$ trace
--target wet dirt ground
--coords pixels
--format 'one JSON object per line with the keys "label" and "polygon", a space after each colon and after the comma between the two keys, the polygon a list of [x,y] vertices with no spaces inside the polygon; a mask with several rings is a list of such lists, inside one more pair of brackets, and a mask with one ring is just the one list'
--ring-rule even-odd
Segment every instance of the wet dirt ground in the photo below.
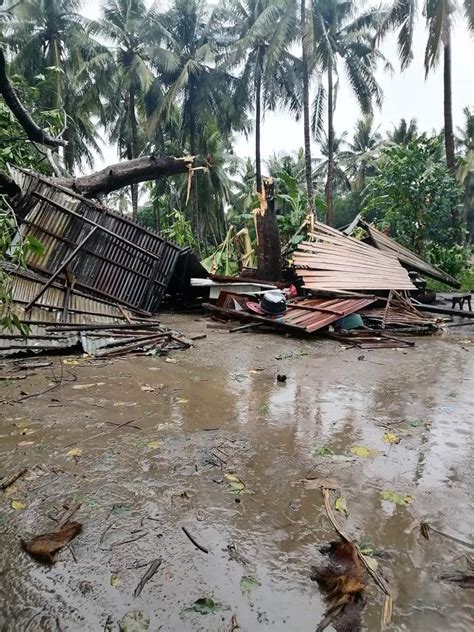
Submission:
{"label": "wet dirt ground", "polygon": [[[337,537],[325,511],[321,492],[302,483],[305,477],[336,479],[349,516],[336,512],[338,521],[353,539],[384,556],[376,558],[379,570],[396,593],[392,631],[463,631],[473,629],[473,591],[440,579],[445,572],[464,568],[472,549],[459,541],[472,542],[472,425],[474,369],[474,335],[461,328],[450,335],[416,339],[417,347],[406,350],[347,350],[331,340],[302,340],[264,333],[234,333],[208,326],[209,320],[190,315],[163,318],[185,334],[208,334],[187,351],[172,353],[169,358],[127,357],[105,362],[73,356],[50,358],[54,366],[35,370],[35,375],[1,385],[0,476],[8,476],[23,466],[29,472],[0,495],[0,631],[59,631],[145,630],[147,626],[127,627],[125,616],[133,612],[154,631],[314,631],[325,611],[324,598],[310,576],[311,564],[320,557],[319,548]],[[20,539],[52,530],[66,503],[81,502],[76,518],[84,528],[50,568],[39,564],[22,551]],[[380,630],[383,596],[369,578],[363,620],[366,631]],[[136,599],[132,595],[149,564],[161,557],[161,566]],[[432,533],[428,542],[412,524],[420,518],[456,539]],[[191,609],[195,600],[208,597],[219,606],[215,612],[201,614]],[[17,402],[22,397],[54,386],[52,370],[65,381],[57,389]],[[401,505],[382,498],[381,492],[398,492]],[[198,550],[182,530],[183,526],[208,553]],[[384,434],[393,432],[400,443],[385,443]],[[276,374],[286,374],[286,383],[277,382]]]}

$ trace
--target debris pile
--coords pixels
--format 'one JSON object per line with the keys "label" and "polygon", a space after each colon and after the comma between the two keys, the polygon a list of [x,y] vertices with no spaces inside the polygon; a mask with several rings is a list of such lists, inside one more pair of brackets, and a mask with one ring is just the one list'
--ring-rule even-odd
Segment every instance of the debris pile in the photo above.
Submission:
{"label": "debris pile", "polygon": [[[363,348],[415,346],[413,342],[399,338],[397,334],[431,334],[439,331],[441,320],[422,313],[412,300],[410,293],[417,294],[419,290],[413,279],[413,273],[420,271],[446,283],[455,284],[456,280],[415,255],[375,229],[371,234],[376,243],[367,243],[315,221],[308,241],[302,242],[293,255],[294,270],[296,274],[294,284],[268,286],[252,279],[226,278],[224,283],[216,278],[191,280],[191,284],[209,288],[209,301],[203,305],[217,319],[236,319],[247,323],[241,327],[233,327],[231,331],[268,327],[293,333],[326,335],[346,344]],[[285,296],[284,306],[277,312],[270,309],[269,297],[278,290]],[[361,221],[367,231],[372,230],[371,226]]]}
{"label": "debris pile", "polygon": [[314,290],[389,290],[393,289],[404,290],[416,290],[407,272],[400,264],[396,256],[388,253],[383,253],[374,248],[323,224],[315,222],[316,231],[310,234],[311,241],[302,242],[293,257],[296,270],[299,276],[303,278],[306,289]]}
{"label": "debris pile", "polygon": [[19,225],[19,238],[33,237],[43,245],[44,253],[26,252],[27,270],[12,272],[12,312],[28,331],[27,338],[17,331],[1,330],[0,353],[6,355],[23,350],[34,351],[57,350],[81,345],[84,352],[96,355],[112,355],[142,349],[156,353],[172,348],[188,346],[176,333],[164,330],[152,316],[157,310],[171,283],[178,292],[186,283],[188,267],[196,274],[202,273],[192,260],[189,267],[186,259],[192,256],[189,249],[183,249],[137,223],[42,177],[19,169],[13,169],[12,174],[23,193],[15,209]]}

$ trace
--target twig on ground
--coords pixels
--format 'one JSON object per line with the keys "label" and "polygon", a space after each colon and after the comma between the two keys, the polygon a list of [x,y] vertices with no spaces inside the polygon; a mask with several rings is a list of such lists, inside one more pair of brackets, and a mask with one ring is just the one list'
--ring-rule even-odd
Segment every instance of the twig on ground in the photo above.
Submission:
{"label": "twig on ground", "polygon": [[56,527],[55,531],[60,531],[67,523],[71,521],[71,519],[74,515],[80,508],[81,504],[76,502],[70,506],[59,520]]}
{"label": "twig on ground", "polygon": [[186,527],[182,526],[183,531],[196,548],[207,554],[209,553],[208,549],[197,542],[195,539],[186,528]]}
{"label": "twig on ground", "polygon": [[148,532],[144,532],[136,537],[126,540],[118,542],[113,543],[111,544],[109,549],[101,549],[104,550],[109,550],[114,547],[119,546],[137,541],[148,535]]}
{"label": "twig on ground", "polygon": [[153,561],[152,561],[149,567],[141,579],[134,592],[132,597],[136,598],[140,595],[145,585],[155,574],[158,570],[162,563],[162,559],[159,558]]}
{"label": "twig on ground", "polygon": [[68,448],[74,446],[82,444],[86,442],[104,435],[108,435],[118,429],[126,426],[142,418],[136,418],[120,424],[109,430],[92,435],[81,440],[68,444],[63,448]]}
{"label": "twig on ground", "polygon": [[27,468],[23,468],[19,470],[14,474],[0,483],[0,489],[3,490],[7,489],[10,486],[15,482],[22,476],[27,472]]}

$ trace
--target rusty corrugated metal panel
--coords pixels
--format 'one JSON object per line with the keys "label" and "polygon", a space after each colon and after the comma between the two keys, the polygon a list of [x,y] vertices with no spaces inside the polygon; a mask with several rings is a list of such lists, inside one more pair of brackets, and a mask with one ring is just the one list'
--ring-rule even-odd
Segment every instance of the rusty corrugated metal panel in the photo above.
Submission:
{"label": "rusty corrugated metal panel", "polygon": [[68,267],[78,286],[88,292],[93,292],[133,308],[151,312],[156,311],[169,283],[182,250],[176,245],[137,223],[40,177],[24,171],[14,170],[22,187],[23,196],[17,206],[17,214],[22,221],[21,232],[23,236],[32,235],[44,245],[44,256],[39,256],[32,253],[27,254],[27,263],[29,267],[50,276],[56,272],[66,258],[91,231],[94,224],[100,227],[86,243]]}
{"label": "rusty corrugated metal panel", "polygon": [[375,302],[375,297],[358,299],[354,298],[343,299],[343,298],[330,299],[322,298],[305,300],[294,303],[288,304],[288,309],[282,320],[289,325],[300,327],[308,333],[311,333],[327,326],[348,315],[355,313],[371,304]]}
{"label": "rusty corrugated metal panel", "polygon": [[46,321],[81,324],[121,322],[127,322],[123,312],[127,310],[122,311],[115,305],[83,295],[73,289],[70,293],[66,319],[63,318],[66,292],[65,288],[56,285],[50,286],[33,307],[25,313],[24,308],[40,290],[44,281],[28,272],[12,274],[12,296],[14,304],[14,310],[21,320],[28,321]]}
{"label": "rusty corrugated metal panel", "polygon": [[[287,329],[304,333],[312,333],[325,327],[348,315],[356,312],[375,302],[377,297],[351,298],[323,298],[305,299],[287,303],[287,312],[277,317],[271,317],[264,315],[259,315],[246,309],[247,303],[252,299],[247,296],[225,292],[221,292],[216,306],[209,304],[203,306],[212,311],[220,311],[234,318],[266,323],[280,329]],[[242,310],[234,309],[236,305]]]}
{"label": "rusty corrugated metal panel", "polygon": [[66,318],[64,318],[65,289],[54,285],[48,288],[35,305],[26,312],[24,308],[38,292],[45,281],[28,272],[12,273],[12,293],[13,303],[10,310],[23,322],[29,326],[29,335],[24,337],[8,330],[0,328],[0,355],[5,356],[24,351],[32,352],[37,351],[51,351],[68,348],[78,345],[81,340],[81,334],[76,331],[67,331],[52,333],[46,328],[51,324],[78,324],[82,325],[105,324],[111,327],[115,324],[122,324],[127,322],[124,313],[131,316],[126,310],[121,311],[116,305],[97,299],[82,295],[73,290],[70,293]]}

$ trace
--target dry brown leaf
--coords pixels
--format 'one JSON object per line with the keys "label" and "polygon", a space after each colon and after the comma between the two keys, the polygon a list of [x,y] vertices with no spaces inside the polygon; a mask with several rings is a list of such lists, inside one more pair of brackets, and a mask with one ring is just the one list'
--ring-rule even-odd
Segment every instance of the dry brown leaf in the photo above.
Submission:
{"label": "dry brown leaf", "polygon": [[33,538],[29,542],[22,541],[22,547],[29,555],[38,561],[49,564],[54,564],[56,555],[60,549],[67,545],[80,531],[82,527],[81,523],[73,522],[68,522],[59,530],[54,532],[42,534]]}

